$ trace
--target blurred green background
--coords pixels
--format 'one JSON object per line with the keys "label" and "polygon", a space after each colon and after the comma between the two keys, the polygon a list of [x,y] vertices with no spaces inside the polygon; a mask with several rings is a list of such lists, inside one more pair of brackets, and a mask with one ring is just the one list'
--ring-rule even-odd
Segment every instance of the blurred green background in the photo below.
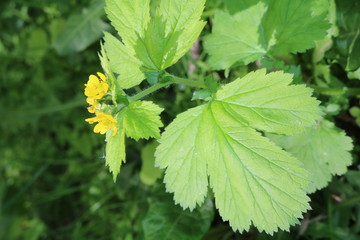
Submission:
{"label": "blurred green background", "polygon": [[[228,224],[223,222],[214,209],[210,196],[205,205],[191,214],[172,203],[172,195],[166,194],[160,179],[153,183],[162,174],[152,168],[153,154],[156,142],[127,140],[127,159],[116,184],[104,164],[104,136],[92,133],[92,128],[83,120],[91,116],[86,109],[86,102],[83,93],[85,84],[89,75],[101,70],[97,54],[103,31],[113,31],[106,18],[103,10],[104,2],[100,0],[87,1],[83,0],[1,0],[0,5],[0,117],[0,240],[73,239],[119,239],[132,240],[152,236],[148,239],[165,239],[161,232],[171,233],[174,239],[202,239],[234,239],[341,239],[360,240],[360,176],[356,154],[360,151],[357,145],[354,151],[354,164],[345,176],[334,178],[329,187],[312,195],[312,210],[307,213],[301,226],[294,227],[290,233],[280,232],[273,237],[258,233],[255,229],[245,234],[233,233]],[[161,106],[167,109],[162,117],[166,126],[180,111],[196,105],[191,99],[192,90],[176,85],[151,96]],[[341,94],[321,99],[326,101],[325,107],[336,107],[336,122],[352,136],[357,144],[359,137],[355,111],[351,116],[348,109],[357,109],[359,104],[357,100]],[[190,78],[203,79],[211,70],[202,60],[206,57],[201,53]],[[193,58],[188,53],[170,72],[186,77]],[[211,17],[217,7],[221,6],[221,0],[208,1],[204,17]],[[313,67],[303,62],[310,56],[305,54],[297,61],[305,66],[303,72],[313,71]],[[339,78],[345,74],[338,64],[333,69]],[[237,76],[245,73],[247,69],[240,68],[231,73]],[[213,77],[220,79],[223,73],[216,73]],[[203,32],[209,32],[210,25]],[[318,66],[318,72],[325,68]]]}

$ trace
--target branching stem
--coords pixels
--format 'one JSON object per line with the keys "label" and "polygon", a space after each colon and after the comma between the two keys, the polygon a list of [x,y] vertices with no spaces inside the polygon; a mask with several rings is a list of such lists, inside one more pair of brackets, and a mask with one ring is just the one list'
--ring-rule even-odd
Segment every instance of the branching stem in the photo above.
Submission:
{"label": "branching stem", "polygon": [[181,78],[173,76],[173,81],[174,83],[183,84],[188,86],[202,88],[206,88],[205,84],[203,82],[191,80],[183,78]]}
{"label": "branching stem", "polygon": [[129,99],[130,102],[136,101],[145,97],[156,91],[173,83],[174,82],[167,82],[163,83],[159,83],[152,86],[146,89],[131,97]]}
{"label": "branching stem", "polygon": [[158,83],[148,88],[129,98],[130,103],[131,102],[139,100],[145,97],[162,88],[170,85],[174,83],[181,84],[183,84],[191,87],[206,88],[205,84],[203,82],[191,80],[183,78],[175,77],[177,76],[167,75],[172,78],[171,79],[171,80],[166,82],[160,83]]}

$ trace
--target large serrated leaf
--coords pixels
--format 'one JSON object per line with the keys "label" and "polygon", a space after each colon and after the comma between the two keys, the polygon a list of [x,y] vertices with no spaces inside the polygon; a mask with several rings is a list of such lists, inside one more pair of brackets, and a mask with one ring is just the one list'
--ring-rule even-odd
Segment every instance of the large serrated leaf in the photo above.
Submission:
{"label": "large serrated leaf", "polygon": [[[232,227],[238,231],[248,230],[252,222],[260,230],[272,233],[278,229],[287,229],[292,225],[297,223],[303,212],[309,208],[308,201],[305,190],[308,184],[308,177],[300,162],[254,130],[258,129],[273,132],[289,133],[300,130],[307,126],[314,124],[319,115],[318,102],[311,97],[311,91],[303,86],[289,86],[291,75],[277,72],[266,75],[264,70],[258,70],[225,86],[215,94],[215,99],[208,104],[191,109],[181,114],[166,128],[156,152],[156,164],[162,168],[166,168],[165,179],[167,190],[174,193],[174,200],[182,206],[192,209],[205,198],[207,186],[207,175],[210,175],[210,185],[215,192],[216,205],[224,220],[229,220]],[[278,96],[288,92],[283,98]],[[290,125],[288,121],[296,122]],[[300,106],[299,102],[306,103]]]}
{"label": "large serrated leaf", "polygon": [[267,74],[265,69],[254,72],[250,73],[244,77],[236,80],[225,86],[217,92],[215,101],[220,101],[226,111],[244,124],[248,125],[260,130],[279,133],[288,134],[301,131],[308,126],[314,125],[316,119],[320,118],[320,114],[318,106],[320,102],[311,97],[312,90],[302,85],[289,85],[292,81],[292,75],[284,73],[280,71]]}
{"label": "large serrated leaf", "polygon": [[121,37],[123,42],[129,47],[133,46],[139,37],[143,37],[144,31],[147,25],[150,20],[150,0],[106,0],[106,6],[105,10],[112,24],[118,32]]}
{"label": "large serrated leaf", "polygon": [[[174,201],[185,208],[195,209],[196,204],[202,204],[206,195],[207,191],[208,182],[207,178],[206,159],[202,158],[198,153],[198,147],[201,143],[201,138],[196,134],[201,125],[202,112],[205,106],[199,106],[178,115],[176,119],[167,127],[160,140],[159,139],[160,144],[155,153],[156,160],[155,164],[161,168],[167,168],[164,180],[168,191],[174,193]],[[184,184],[186,182],[189,184]]]}
{"label": "large serrated leaf", "polygon": [[251,128],[244,126],[232,116],[227,114],[224,106],[217,102],[213,102],[204,112],[204,122],[212,128],[201,129],[200,135],[203,140],[199,154],[206,159],[211,186],[215,195],[216,205],[223,219],[228,220],[234,230],[248,230],[252,222],[262,232],[273,233],[278,228],[286,230],[292,225],[300,222],[296,219],[302,217],[302,213],[309,209],[308,198],[304,190],[308,183],[307,173],[302,167],[301,163],[257,132]]}
{"label": "large serrated leaf", "polygon": [[118,74],[117,81],[120,87],[125,89],[130,88],[139,84],[145,79],[145,76],[140,69],[142,63],[135,57],[134,58],[134,53],[132,49],[124,45],[121,41],[117,39],[113,36],[108,33],[105,33],[105,47],[112,71]]}
{"label": "large serrated leaf", "polygon": [[173,0],[163,0],[156,11],[155,15],[149,23],[145,30],[144,37],[139,39],[134,47],[136,52],[136,56],[143,62],[146,71],[155,71],[164,70],[178,61],[191,47],[199,35],[206,22],[200,21],[200,17],[203,10],[205,1]]}
{"label": "large serrated leaf", "polygon": [[139,84],[144,78],[144,73],[162,71],[174,64],[189,50],[200,34],[206,23],[199,19],[204,8],[205,0],[196,1],[184,0],[166,0],[160,1],[156,10],[152,12],[154,16],[150,17],[150,1],[108,0],[106,10],[110,19],[122,38],[122,42],[120,41],[116,42],[108,36],[106,41],[112,41],[111,48],[107,51],[113,70],[120,75],[118,79],[118,84],[124,88],[129,88]]}

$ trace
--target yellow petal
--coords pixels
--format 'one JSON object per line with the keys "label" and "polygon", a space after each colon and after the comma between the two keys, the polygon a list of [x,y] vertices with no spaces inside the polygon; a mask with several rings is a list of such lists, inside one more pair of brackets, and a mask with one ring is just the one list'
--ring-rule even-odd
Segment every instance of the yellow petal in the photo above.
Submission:
{"label": "yellow petal", "polygon": [[93,123],[97,122],[97,117],[92,117],[94,118],[88,118],[84,120],[90,124],[94,124]]}
{"label": "yellow petal", "polygon": [[113,116],[100,112],[96,112],[96,117],[90,118],[85,120],[91,124],[95,122],[99,122],[98,123],[94,128],[94,132],[97,133],[104,134],[108,131],[111,130],[115,131],[113,133],[114,136],[117,133],[116,120]]}
{"label": "yellow petal", "polygon": [[101,85],[102,90],[104,94],[105,95],[108,91],[109,87],[107,83],[105,82],[104,81]]}
{"label": "yellow petal", "polygon": [[85,93],[84,91],[85,96],[89,97],[93,97],[97,95],[97,93],[96,89],[90,88],[86,87],[88,88],[85,88]]}
{"label": "yellow petal", "polygon": [[98,123],[94,128],[94,132],[97,133],[104,134],[103,131],[103,125],[102,127],[101,123]]}
{"label": "yellow petal", "polygon": [[93,105],[98,101],[95,99],[90,97],[89,96],[86,100],[89,105]]}
{"label": "yellow petal", "polygon": [[91,105],[91,106],[87,108],[90,113],[95,113],[96,111],[96,106],[95,105]]}
{"label": "yellow petal", "polygon": [[91,82],[95,82],[95,81],[99,82],[99,78],[95,75],[90,75],[89,78],[89,82],[88,80],[89,84]]}
{"label": "yellow petal", "polygon": [[106,77],[103,73],[99,72],[97,72],[98,77],[99,76],[101,80],[106,81]]}

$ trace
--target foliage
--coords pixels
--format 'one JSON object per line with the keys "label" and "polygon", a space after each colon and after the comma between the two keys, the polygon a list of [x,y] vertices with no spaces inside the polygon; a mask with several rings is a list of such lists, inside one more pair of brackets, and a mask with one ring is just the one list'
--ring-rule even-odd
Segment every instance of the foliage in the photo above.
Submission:
{"label": "foliage", "polygon": [[270,139],[285,149],[298,159],[304,163],[304,167],[310,172],[311,182],[307,188],[307,192],[311,193],[326,186],[331,179],[332,175],[343,175],[347,170],[347,168],[351,163],[352,158],[350,152],[353,147],[351,138],[347,137],[344,132],[337,128],[330,122],[326,120],[324,120],[316,126],[308,129],[302,133],[290,136],[272,135]]}
{"label": "foliage", "polygon": [[[251,128],[267,131],[283,133],[292,132],[311,124],[318,117],[317,100],[310,98],[309,90],[301,86],[287,86],[291,80],[291,75],[278,72],[265,75],[265,70],[260,70],[249,74],[244,78],[236,80],[219,90],[208,104],[188,110],[180,115],[164,132],[156,153],[156,162],[162,168],[167,168],[164,180],[169,191],[175,193],[174,200],[184,207],[194,208],[196,203],[201,203],[207,191],[207,172],[210,178],[210,184],[214,192],[217,206],[223,218],[230,221],[230,225],[236,230],[248,230],[251,222],[261,230],[271,233],[279,227],[286,230],[289,224],[294,223],[308,207],[306,194],[302,189],[308,184],[306,174],[298,161],[263,137]],[[300,95],[304,100],[299,107],[297,99]],[[278,98],[280,92],[288,92],[280,98]],[[267,119],[274,119],[271,123]],[[287,123],[293,123],[290,127]]]}
{"label": "foliage", "polygon": [[[194,1],[186,0],[141,0],[46,1],[34,2],[4,0],[0,4],[0,35],[1,111],[0,214],[0,239],[277,239],[357,239],[360,231],[358,139],[359,115],[359,63],[357,55],[359,44],[359,2],[355,0],[288,1],[254,0],[239,1],[223,0]],[[99,101],[96,111],[112,115],[116,120],[117,133],[108,130],[106,137],[93,133],[85,120],[92,117],[86,110],[86,101],[83,95],[86,76],[103,71],[110,89]],[[107,174],[106,163],[115,175]]]}
{"label": "foliage", "polygon": [[[291,53],[303,52],[308,49],[314,46],[314,41],[322,39],[326,34],[329,24],[326,20],[326,7],[327,1],[317,1],[316,7],[314,1],[288,0],[275,1],[271,0],[254,0],[239,2],[235,0],[227,0],[226,3],[229,12],[221,11],[216,12],[214,19],[214,26],[212,32],[205,41],[205,47],[210,56],[209,63],[216,69],[225,69],[229,68],[237,62],[247,64],[254,61],[267,54],[274,56],[279,56]],[[318,4],[320,2],[325,5]]]}

